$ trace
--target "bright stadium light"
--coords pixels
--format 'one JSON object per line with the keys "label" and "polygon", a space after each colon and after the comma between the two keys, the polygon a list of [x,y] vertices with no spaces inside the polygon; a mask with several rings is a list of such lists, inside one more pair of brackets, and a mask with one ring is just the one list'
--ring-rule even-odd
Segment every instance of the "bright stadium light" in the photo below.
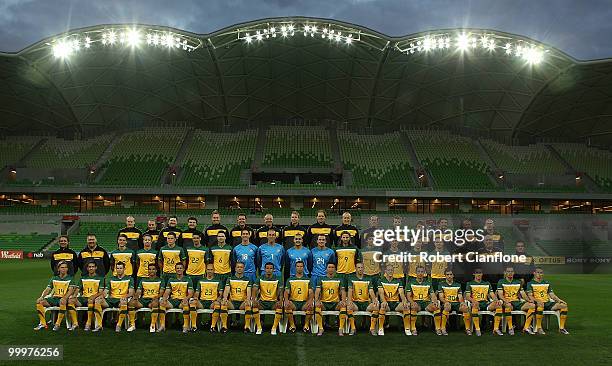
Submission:
{"label": "bright stadium light", "polygon": [[137,47],[139,44],[141,40],[141,36],[139,31],[135,29],[130,29],[125,33],[124,38],[124,42],[129,46],[133,47]]}
{"label": "bright stadium light", "polygon": [[353,35],[351,34],[350,34],[346,37],[345,41],[347,45],[348,44],[350,45],[352,43],[352,39]]}
{"label": "bright stadium light", "polygon": [[460,34],[457,38],[457,46],[458,50],[462,51],[466,51],[468,49],[469,45],[469,37],[465,34]]}
{"label": "bright stadium light", "polygon": [[56,58],[60,58],[62,59],[66,58],[71,55],[73,51],[73,47],[71,42],[63,40],[58,42],[53,45],[53,54]]}
{"label": "bright stadium light", "polygon": [[250,44],[252,41],[252,37],[251,39],[250,33],[246,33],[245,39],[246,43]]}
{"label": "bright stadium light", "polygon": [[529,48],[525,48],[522,55],[523,59],[532,65],[536,65],[540,63],[542,61],[543,57],[543,53],[539,50],[536,48],[533,47]]}

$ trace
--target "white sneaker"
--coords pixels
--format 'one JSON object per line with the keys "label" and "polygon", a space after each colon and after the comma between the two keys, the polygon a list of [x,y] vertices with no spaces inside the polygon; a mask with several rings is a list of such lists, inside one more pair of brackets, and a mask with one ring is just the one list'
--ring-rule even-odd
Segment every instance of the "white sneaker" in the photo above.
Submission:
{"label": "white sneaker", "polygon": [[384,336],[384,328],[379,328],[378,333],[379,336]]}
{"label": "white sneaker", "polygon": [[137,328],[133,325],[131,326],[127,329],[127,332],[132,332]]}
{"label": "white sneaker", "polygon": [[261,335],[262,333],[262,328],[258,328],[256,332],[256,335]]}
{"label": "white sneaker", "polygon": [[97,332],[102,331],[103,328],[99,326],[97,327],[96,327],[91,331],[93,332]]}
{"label": "white sneaker", "polygon": [[73,331],[77,329],[79,327],[75,324],[73,325],[72,325],[67,328],[69,332],[70,331]]}
{"label": "white sneaker", "polygon": [[156,331],[156,329],[154,325],[151,325],[150,328],[149,332],[151,333],[155,333]]}
{"label": "white sneaker", "polygon": [[115,332],[121,332],[121,328],[122,329],[120,325],[117,325],[115,329]]}
{"label": "white sneaker", "polygon": [[277,331],[275,328],[271,330],[271,335],[277,335]]}
{"label": "white sneaker", "polygon": [[37,324],[39,325],[35,327],[34,330],[38,331],[42,329],[47,329],[47,325],[45,324]]}
{"label": "white sneaker", "polygon": [[411,336],[412,334],[410,329],[405,329],[405,335],[407,336]]}
{"label": "white sneaker", "polygon": [[58,331],[60,328],[60,326],[58,325],[54,325],[52,329],[54,331]]}

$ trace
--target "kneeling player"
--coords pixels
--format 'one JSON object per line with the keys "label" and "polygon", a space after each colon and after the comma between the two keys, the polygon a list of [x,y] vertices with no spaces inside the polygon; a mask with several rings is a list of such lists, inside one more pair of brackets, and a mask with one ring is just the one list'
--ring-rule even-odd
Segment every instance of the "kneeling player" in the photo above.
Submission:
{"label": "kneeling player", "polygon": [[[73,313],[69,311],[72,317],[72,329],[76,329],[78,326],[76,312],[76,307],[87,306],[88,310],[87,315],[87,321],[84,330],[89,331],[91,327],[91,323],[94,317],[94,313],[96,313],[96,319],[100,325],[102,321],[102,316],[101,309],[95,309],[95,299],[104,294],[104,278],[97,275],[97,266],[95,262],[91,261],[86,266],[87,274],[82,275],[75,285],[71,296],[68,301],[68,309],[72,308]],[[80,294],[80,298],[76,296]]]}
{"label": "kneeling player", "polygon": [[129,303],[130,315],[130,327],[128,331],[135,329],[136,314],[136,310],[145,307],[151,309],[151,315],[150,332],[153,333],[156,331],[157,322],[160,311],[159,306],[159,299],[161,294],[162,284],[162,280],[157,275],[157,267],[154,261],[148,262],[148,277],[140,277],[138,288],[134,297]]}
{"label": "kneeling player", "polygon": [[195,284],[196,288],[195,293],[193,298],[189,300],[190,308],[191,328],[192,332],[197,330],[197,309],[213,309],[210,331],[212,333],[216,331],[219,317],[222,319],[221,333],[227,333],[227,302],[222,298],[224,286],[223,280],[214,273],[214,264],[210,263],[206,265],[205,276],[199,279],[197,284]]}
{"label": "kneeling player", "polygon": [[526,319],[523,331],[525,333],[534,334],[530,327],[535,310],[535,303],[524,300],[528,298],[522,288],[522,284],[520,280],[514,279],[514,268],[508,265],[505,270],[503,279],[499,280],[497,286],[497,291],[498,297],[503,303],[504,314],[508,328],[508,334],[514,335],[513,319],[512,314],[512,310],[520,310],[526,312]]}
{"label": "kneeling player", "polygon": [[[245,317],[244,332],[246,333],[250,331],[250,327],[252,314],[251,299],[251,293],[253,282],[248,275],[244,273],[245,265],[242,261],[235,264],[235,274],[231,276],[225,285],[225,288],[223,298],[228,304],[228,309],[237,309],[245,311]],[[243,230],[243,235],[247,230]]]}
{"label": "kneeling player", "polygon": [[265,269],[265,273],[257,279],[253,287],[253,291],[252,310],[257,329],[256,334],[261,334],[263,330],[261,323],[261,319],[259,309],[268,310],[275,310],[274,322],[271,331],[271,335],[276,335],[278,326],[282,317],[283,308],[282,293],[283,286],[282,277],[274,275],[274,271],[275,267],[273,263],[267,262],[264,267]]}
{"label": "kneeling player", "polygon": [[548,281],[543,279],[543,270],[540,268],[536,268],[534,272],[534,279],[527,284],[527,293],[532,301],[534,301],[537,307],[536,314],[536,326],[538,334],[545,334],[542,327],[543,311],[559,311],[560,315],[559,333],[568,335],[569,333],[565,328],[565,324],[567,317],[568,306],[566,302],[557,297]]}
{"label": "kneeling player", "polygon": [[190,309],[188,300],[192,297],[193,291],[193,287],[191,279],[184,275],[184,266],[182,262],[179,262],[175,264],[176,277],[170,277],[165,284],[165,290],[162,298],[160,302],[160,328],[156,331],[161,332],[165,330],[165,317],[167,309],[178,308],[182,308],[183,312],[183,333],[188,333],[190,328]]}
{"label": "kneeling player", "polygon": [[493,330],[493,335],[503,335],[499,328],[502,316],[502,301],[497,300],[496,296],[491,287],[490,283],[482,280],[483,273],[481,268],[476,268],[473,273],[474,279],[466,284],[466,288],[465,295],[467,299],[471,304],[472,321],[475,329],[476,336],[481,336],[480,326],[479,311],[495,311],[495,316]]}
{"label": "kneeling player", "polygon": [[326,275],[318,278],[314,297],[316,318],[318,329],[317,337],[324,333],[322,311],[326,311],[339,310],[339,324],[338,335],[343,337],[343,331],[346,320],[346,307],[345,302],[346,296],[345,287],[343,279],[336,274],[336,266],[332,263],[328,263],[326,269]]}
{"label": "kneeling player", "polygon": [[[129,299],[134,295],[134,287],[133,278],[124,274],[125,265],[122,261],[115,264],[116,276],[111,277],[106,281],[105,292],[105,296],[100,296],[96,298],[95,303],[98,308],[104,308],[111,307],[115,308],[119,306],[120,311],[115,330],[116,332],[120,332],[126,316],[128,316],[128,305]],[[102,330],[102,323],[100,322],[93,331],[96,332]]]}
{"label": "kneeling player", "polygon": [[[59,330],[65,314],[68,299],[72,291],[69,286],[72,282],[72,276],[68,276],[68,265],[66,261],[62,261],[57,264],[58,271],[58,275],[52,277],[47,286],[44,290],[41,295],[36,301],[36,307],[39,318],[39,324],[34,330],[47,329],[47,326],[45,316],[45,308],[59,306],[60,308],[57,319],[53,328],[54,331]],[[50,293],[51,297],[47,297]]]}
{"label": "kneeling player", "polygon": [[442,335],[441,324],[441,320],[440,304],[435,294],[431,281],[426,276],[426,268],[420,264],[416,268],[416,278],[409,279],[406,290],[410,304],[410,326],[412,335],[417,335],[416,324],[417,315],[419,311],[424,310],[434,314],[434,319],[435,329],[437,335]]}
{"label": "kneeling player", "polygon": [[454,275],[451,269],[445,269],[445,280],[438,284],[438,297],[442,304],[442,317],[441,330],[443,335],[448,335],[446,328],[447,321],[450,313],[454,311],[463,313],[465,328],[467,335],[471,335],[471,329],[470,312],[461,292],[461,285],[454,281]]}
{"label": "kneeling player", "polygon": [[388,262],[385,266],[384,274],[380,279],[378,285],[378,291],[380,298],[380,306],[378,322],[378,335],[380,336],[384,335],[384,325],[386,312],[391,311],[403,312],[403,321],[405,333],[407,335],[411,335],[410,325],[411,321],[410,316],[410,307],[404,291],[403,280],[398,278],[394,278],[393,274],[396,267],[394,263]]}
{"label": "kneeling player", "polygon": [[310,286],[310,280],[304,273],[304,262],[300,260],[295,262],[295,276],[290,277],[287,281],[285,288],[284,299],[284,310],[288,317],[289,329],[292,333],[296,331],[296,327],[294,318],[293,311],[298,310],[306,311],[306,316],[304,321],[303,330],[306,333],[310,331],[310,322],[313,312],[313,291]]}

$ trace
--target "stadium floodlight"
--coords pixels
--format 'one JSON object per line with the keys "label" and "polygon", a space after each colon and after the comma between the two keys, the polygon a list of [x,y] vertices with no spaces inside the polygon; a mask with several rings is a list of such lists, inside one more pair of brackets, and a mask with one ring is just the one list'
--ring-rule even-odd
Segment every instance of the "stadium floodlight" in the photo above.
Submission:
{"label": "stadium floodlight", "polygon": [[84,46],[86,48],[90,48],[91,44],[91,42],[92,42],[90,37],[85,37],[85,41]]}
{"label": "stadium floodlight", "polygon": [[538,64],[542,61],[543,57],[543,53],[538,49],[534,47],[529,47],[531,48],[525,48],[522,54],[523,58],[530,64],[532,65],[536,65]]}
{"label": "stadium floodlight", "polygon": [[113,45],[115,44],[117,40],[117,36],[115,32],[111,30],[112,31],[109,31],[107,35],[107,39],[109,44]]}
{"label": "stadium floodlight", "polygon": [[128,46],[133,47],[137,47],[141,41],[141,37],[140,32],[136,29],[131,29],[127,31],[126,31],[124,35],[124,41]]}
{"label": "stadium floodlight", "polygon": [[256,34],[256,38],[259,42],[260,41],[263,39],[262,33],[261,35],[260,31],[257,31]]}
{"label": "stadium floodlight", "polygon": [[350,34],[346,37],[345,42],[345,43],[350,45],[352,43],[352,39],[353,35],[351,34]]}
{"label": "stadium floodlight", "polygon": [[496,47],[495,40],[491,39],[487,42],[489,43],[486,45],[487,50],[492,51],[494,51]]}
{"label": "stadium floodlight", "polygon": [[246,43],[250,44],[252,41],[252,37],[251,39],[250,33],[246,33],[245,39]]}
{"label": "stadium floodlight", "polygon": [[466,34],[462,33],[457,38],[457,49],[463,52],[467,50],[469,46],[469,38]]}
{"label": "stadium floodlight", "polygon": [[53,54],[56,58],[60,58],[62,59],[66,58],[71,55],[73,51],[73,47],[71,42],[69,41],[63,40],[54,44],[52,50],[53,50]]}
{"label": "stadium floodlight", "polygon": [[423,49],[426,51],[428,51],[432,49],[432,44],[436,41],[428,36],[424,38],[423,43]]}

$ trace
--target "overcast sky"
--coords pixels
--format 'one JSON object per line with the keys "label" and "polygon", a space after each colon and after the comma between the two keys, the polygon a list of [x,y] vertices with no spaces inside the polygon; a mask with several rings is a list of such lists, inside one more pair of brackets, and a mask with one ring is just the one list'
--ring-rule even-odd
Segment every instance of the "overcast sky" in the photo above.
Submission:
{"label": "overcast sky", "polygon": [[527,36],[552,45],[579,59],[612,58],[612,0],[474,0],[470,1],[444,0],[312,0],[305,1],[278,0],[117,0],[0,0],[0,51],[15,52],[45,37],[74,28],[100,24],[134,22],[170,26],[198,33],[208,33],[236,23],[269,17],[286,16],[305,16],[329,18],[356,23],[389,35],[398,36],[432,29],[462,27],[489,28]]}

